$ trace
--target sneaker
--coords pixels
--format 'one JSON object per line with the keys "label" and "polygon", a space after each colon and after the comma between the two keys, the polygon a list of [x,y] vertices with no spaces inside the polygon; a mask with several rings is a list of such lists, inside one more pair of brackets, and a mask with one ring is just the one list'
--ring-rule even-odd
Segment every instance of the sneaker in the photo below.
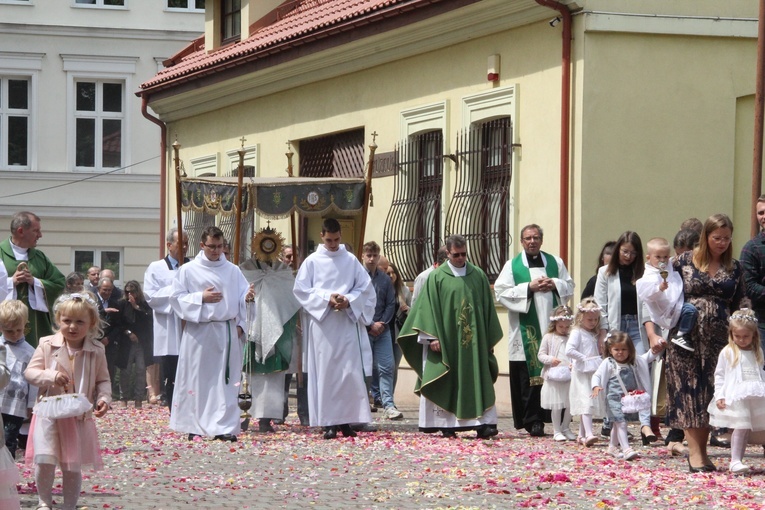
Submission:
{"label": "sneaker", "polygon": [[729,471],[734,474],[742,474],[750,472],[750,467],[745,465],[741,461],[737,461],[730,464]]}
{"label": "sneaker", "polygon": [[384,409],[383,418],[391,420],[399,420],[403,418],[403,414],[397,409],[393,406]]}
{"label": "sneaker", "polygon": [[615,446],[612,445],[607,448],[607,453],[612,456],[618,459],[622,459],[624,457],[623,454],[619,448]]}
{"label": "sneaker", "polygon": [[688,351],[693,352],[695,351],[694,347],[682,336],[677,337],[673,338],[672,337],[671,342],[677,346]]}
{"label": "sneaker", "polygon": [[639,457],[639,453],[631,448],[627,448],[622,452],[624,460],[628,460],[626,461],[632,460],[638,457]]}
{"label": "sneaker", "polygon": [[569,429],[565,429],[561,432],[566,438],[567,440],[572,441],[576,440],[577,439],[577,435]]}
{"label": "sneaker", "polygon": [[559,442],[564,442],[568,440],[568,439],[563,433],[559,432],[557,433],[555,433],[553,437],[554,441]]}

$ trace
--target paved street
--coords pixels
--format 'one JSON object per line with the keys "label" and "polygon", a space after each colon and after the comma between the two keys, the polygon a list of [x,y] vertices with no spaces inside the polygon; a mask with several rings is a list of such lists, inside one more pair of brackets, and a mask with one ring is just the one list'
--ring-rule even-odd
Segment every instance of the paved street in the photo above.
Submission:
{"label": "paved street", "polygon": [[[366,509],[397,508],[426,509],[465,508],[691,508],[765,509],[765,462],[761,447],[751,446],[746,461],[756,469],[754,475],[736,478],[727,474],[728,450],[712,448],[712,455],[721,471],[713,474],[689,474],[683,458],[671,458],[663,447],[641,448],[641,459],[628,463],[606,455],[603,441],[589,450],[571,443],[556,443],[549,437],[538,439],[516,433],[508,416],[500,418],[500,435],[490,441],[473,440],[474,433],[463,433],[456,441],[417,433],[417,409],[404,409],[404,421],[377,423],[378,432],[361,432],[356,439],[323,440],[317,430],[298,426],[294,412],[276,434],[244,433],[236,444],[196,440],[191,442],[167,428],[166,408],[149,406],[140,410],[115,408],[98,425],[106,468],[102,472],[85,474],[80,506],[89,509],[118,508],[134,510],[151,509],[361,508]],[[23,467],[22,508],[36,508],[32,471]]]}

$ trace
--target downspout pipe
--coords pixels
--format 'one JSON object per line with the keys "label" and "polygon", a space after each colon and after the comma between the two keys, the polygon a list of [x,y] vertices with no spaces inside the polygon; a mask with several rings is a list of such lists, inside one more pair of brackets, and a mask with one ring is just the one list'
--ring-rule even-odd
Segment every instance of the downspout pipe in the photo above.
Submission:
{"label": "downspout pipe", "polygon": [[167,177],[167,125],[159,119],[148,112],[148,100],[146,95],[141,95],[141,113],[147,119],[160,127],[161,134],[160,137],[160,150],[161,154],[160,163],[160,195],[159,244],[159,259],[165,257],[165,235],[164,231],[166,224],[166,199]]}
{"label": "downspout pipe", "polygon": [[560,247],[559,255],[568,266],[569,238],[569,220],[570,154],[570,127],[571,107],[570,103],[571,87],[571,59],[572,37],[572,16],[568,7],[554,0],[535,0],[540,5],[558,11],[562,21],[562,65],[561,88],[561,118],[560,151]]}
{"label": "downspout pipe", "polygon": [[750,237],[752,238],[758,235],[760,228],[755,213],[759,197],[762,192],[763,139],[765,108],[765,0],[759,0],[757,57],[756,70],[754,142],[753,153],[752,190],[750,215],[751,221]]}

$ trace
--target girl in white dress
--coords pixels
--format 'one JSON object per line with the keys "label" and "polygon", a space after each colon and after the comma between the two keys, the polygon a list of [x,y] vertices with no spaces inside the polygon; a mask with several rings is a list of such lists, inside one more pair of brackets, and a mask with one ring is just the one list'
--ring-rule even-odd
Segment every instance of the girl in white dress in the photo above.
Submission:
{"label": "girl in white dress", "polygon": [[573,319],[573,311],[567,306],[558,306],[553,310],[547,332],[541,342],[538,353],[538,360],[544,364],[541,374],[544,381],[541,391],[541,408],[550,409],[551,413],[555,441],[575,440],[577,436],[570,430],[571,414],[569,408],[569,392],[571,376],[571,363],[565,352],[566,345],[569,335]]}
{"label": "girl in white dress", "polygon": [[578,306],[578,311],[574,320],[574,327],[566,346],[566,354],[572,361],[572,376],[569,395],[570,403],[570,411],[572,415],[580,415],[580,424],[577,442],[589,447],[595,444],[599,440],[593,433],[592,423],[594,417],[604,417],[604,405],[601,398],[591,398],[591,380],[592,376],[599,366],[602,360],[598,347],[598,338],[601,308],[594,298],[586,298]]}
{"label": "girl in white dress", "polygon": [[709,403],[710,425],[718,427],[727,427],[733,429],[731,440],[731,459],[729,469],[731,473],[738,474],[747,473],[751,469],[742,463],[750,431],[765,430],[765,371],[763,371],[763,353],[760,341],[757,318],[752,310],[742,309],[730,315],[728,344],[719,355],[714,378],[715,391],[713,401]]}

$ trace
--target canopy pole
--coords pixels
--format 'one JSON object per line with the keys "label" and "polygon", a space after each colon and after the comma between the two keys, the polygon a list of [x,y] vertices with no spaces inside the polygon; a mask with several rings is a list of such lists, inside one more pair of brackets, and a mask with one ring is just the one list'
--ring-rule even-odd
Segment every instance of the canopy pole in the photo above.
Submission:
{"label": "canopy pole", "polygon": [[[294,272],[298,270],[297,260],[300,255],[297,244],[296,221],[296,212],[293,210],[290,215],[291,245],[292,243],[292,259],[291,266]],[[297,357],[297,385],[299,389],[304,386],[303,376],[302,351],[302,333],[297,340],[298,344],[296,353]],[[291,142],[287,141],[288,151],[286,155],[288,162],[287,171],[288,177],[294,177],[292,160],[294,153],[291,149]],[[300,321],[300,315],[297,320]],[[302,331],[301,327],[298,331]]]}
{"label": "canopy pole", "polygon": [[241,139],[241,149],[237,151],[239,155],[239,164],[237,173],[238,177],[237,191],[235,235],[233,263],[238,266],[239,262],[241,247],[241,237],[242,207],[242,192],[243,184],[244,162],[244,158],[246,151],[244,148],[244,143],[246,140],[243,136]]}
{"label": "canopy pole", "polygon": [[367,174],[365,180],[365,189],[359,240],[357,244],[357,256],[361,261],[366,226],[368,213],[368,208],[373,205],[373,197],[371,189],[372,185],[372,176],[374,168],[374,158],[375,152],[378,147],[376,143],[376,136],[378,136],[376,131],[372,133],[373,141],[371,145],[369,145],[370,153],[369,163],[367,167]]}
{"label": "canopy pole", "polygon": [[[181,168],[179,154],[179,150],[181,146],[178,141],[176,134],[176,139],[172,145],[174,156],[176,187],[176,206],[178,241],[182,246],[183,240],[182,205]],[[179,268],[183,263],[183,257],[179,257],[178,264]]]}

